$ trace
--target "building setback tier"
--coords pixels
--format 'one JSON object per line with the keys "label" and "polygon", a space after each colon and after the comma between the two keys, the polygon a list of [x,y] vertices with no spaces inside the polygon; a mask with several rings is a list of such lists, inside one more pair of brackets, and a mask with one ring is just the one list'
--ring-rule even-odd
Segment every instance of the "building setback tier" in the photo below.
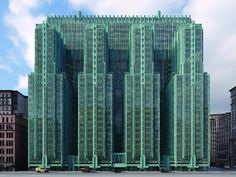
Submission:
{"label": "building setback tier", "polygon": [[209,138],[209,75],[203,71],[203,30],[201,25],[197,24],[188,17],[162,16],[159,11],[155,16],[84,16],[80,13],[76,16],[50,16],[42,23],[36,25],[35,34],[35,69],[29,76],[29,151],[28,156],[30,168],[41,165],[48,168],[66,168],[73,169],[83,167],[97,168],[156,169],[162,166],[177,168],[199,168],[208,167],[210,159]]}

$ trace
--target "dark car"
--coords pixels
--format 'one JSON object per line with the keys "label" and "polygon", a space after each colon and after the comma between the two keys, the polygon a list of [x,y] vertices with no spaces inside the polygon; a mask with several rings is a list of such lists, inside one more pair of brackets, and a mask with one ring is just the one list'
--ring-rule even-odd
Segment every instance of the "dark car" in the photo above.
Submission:
{"label": "dark car", "polygon": [[171,171],[167,168],[160,168],[160,172],[165,173],[169,173]]}
{"label": "dark car", "polygon": [[112,171],[115,173],[121,173],[122,171],[122,169],[116,168],[115,167]]}
{"label": "dark car", "polygon": [[80,171],[87,173],[95,173],[97,171],[91,168],[85,167],[84,168],[80,168]]}

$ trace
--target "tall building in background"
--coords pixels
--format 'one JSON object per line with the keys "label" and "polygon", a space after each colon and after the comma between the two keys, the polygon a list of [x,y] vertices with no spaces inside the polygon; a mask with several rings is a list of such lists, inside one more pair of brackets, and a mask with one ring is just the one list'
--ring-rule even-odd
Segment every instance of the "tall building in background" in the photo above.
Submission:
{"label": "tall building in background", "polygon": [[217,138],[218,124],[218,120],[220,116],[225,115],[223,114],[211,114],[210,117],[210,122],[211,138],[211,157],[210,162],[211,166],[216,166],[217,160]]}
{"label": "tall building in background", "polygon": [[68,166],[72,168],[77,167],[106,168],[143,168],[155,169],[161,166],[177,168],[199,168],[209,166],[210,151],[209,147],[209,77],[203,70],[203,33],[202,26],[192,21],[190,17],[184,16],[175,17],[171,16],[164,16],[159,12],[153,16],[84,16],[79,12],[78,16],[50,16],[41,24],[37,24],[35,32],[35,70],[29,77],[29,167],[41,165],[45,167],[57,167],[64,168]]}
{"label": "tall building in background", "polygon": [[210,122],[211,120],[211,165],[214,166],[222,167],[223,168],[227,166],[230,166],[231,161],[230,152],[230,148],[231,128],[231,114],[229,111],[228,113],[220,114],[212,114],[211,117]]}
{"label": "tall building in background", "polygon": [[231,98],[231,130],[230,147],[230,153],[231,163],[231,167],[236,167],[236,86],[231,89],[230,88]]}
{"label": "tall building in background", "polygon": [[218,122],[217,133],[217,166],[222,167],[226,166],[227,164],[229,167],[230,163],[230,144],[231,126],[231,113],[225,113],[218,117],[217,122]]}
{"label": "tall building in background", "polygon": [[27,168],[27,118],[28,98],[17,91],[7,90],[0,90],[0,171],[4,170],[8,171],[9,170],[26,170]]}

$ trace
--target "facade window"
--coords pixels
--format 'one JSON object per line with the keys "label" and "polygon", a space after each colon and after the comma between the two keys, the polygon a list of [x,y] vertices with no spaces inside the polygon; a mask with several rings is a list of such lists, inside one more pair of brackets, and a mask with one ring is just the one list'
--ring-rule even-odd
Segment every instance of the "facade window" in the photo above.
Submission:
{"label": "facade window", "polygon": [[13,130],[13,125],[9,124],[7,124],[6,127],[7,130]]}
{"label": "facade window", "polygon": [[13,148],[9,148],[7,149],[6,150],[6,154],[13,154]]}
{"label": "facade window", "polygon": [[0,147],[3,146],[4,146],[4,140],[0,140]]}
{"label": "facade window", "polygon": [[7,132],[6,135],[7,138],[13,138],[13,132]]}
{"label": "facade window", "polygon": [[13,162],[13,157],[11,156],[7,156],[6,158],[6,162]]}
{"label": "facade window", "polygon": [[13,146],[13,140],[7,140],[6,142],[6,146]]}
{"label": "facade window", "polygon": [[0,124],[0,130],[4,130],[4,124]]}
{"label": "facade window", "polygon": [[4,162],[5,159],[4,156],[0,156],[0,162]]}
{"label": "facade window", "polygon": [[5,136],[4,137],[4,132],[0,132],[0,138],[4,138]]}

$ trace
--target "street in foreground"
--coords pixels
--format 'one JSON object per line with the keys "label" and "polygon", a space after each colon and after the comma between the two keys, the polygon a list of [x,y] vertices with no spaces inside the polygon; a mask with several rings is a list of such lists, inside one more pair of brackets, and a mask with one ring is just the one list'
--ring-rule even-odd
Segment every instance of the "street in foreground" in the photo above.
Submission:
{"label": "street in foreground", "polygon": [[33,172],[0,172],[0,176],[3,177],[11,177],[15,176],[20,177],[31,177],[38,176],[38,175],[46,177],[49,176],[59,176],[63,177],[72,176],[80,176],[78,177],[91,176],[103,177],[114,176],[123,176],[127,177],[140,176],[152,177],[156,176],[160,177],[173,176],[175,177],[190,176],[190,175],[195,177],[202,176],[206,177],[229,176],[235,177],[236,175],[236,171],[209,171],[193,172],[189,172],[177,171],[169,173],[153,172],[123,172],[119,173],[105,172],[87,173],[77,172],[79,171],[70,172],[66,171],[68,172],[51,172],[43,174],[41,174]]}

